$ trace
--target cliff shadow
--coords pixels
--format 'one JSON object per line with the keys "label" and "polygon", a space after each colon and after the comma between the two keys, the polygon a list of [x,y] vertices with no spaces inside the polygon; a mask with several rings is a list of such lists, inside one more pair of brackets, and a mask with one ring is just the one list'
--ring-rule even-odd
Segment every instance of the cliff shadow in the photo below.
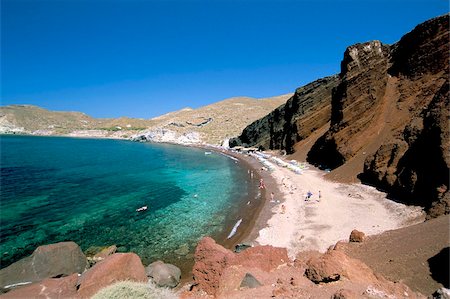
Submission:
{"label": "cliff shadow", "polygon": [[449,264],[450,260],[449,259],[450,247],[446,247],[441,250],[438,254],[428,259],[428,263],[430,270],[432,278],[436,281],[440,283],[446,288],[448,289],[450,286],[449,268]]}

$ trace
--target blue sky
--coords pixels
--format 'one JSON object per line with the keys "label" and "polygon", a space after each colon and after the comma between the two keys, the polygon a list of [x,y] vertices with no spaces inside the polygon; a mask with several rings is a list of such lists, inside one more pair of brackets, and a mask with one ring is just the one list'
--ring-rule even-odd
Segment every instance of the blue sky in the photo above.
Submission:
{"label": "blue sky", "polygon": [[186,107],[196,108],[233,96],[267,97],[292,92],[298,87],[321,77],[338,73],[342,57],[346,47],[352,44],[377,39],[390,45],[421,22],[449,11],[448,0],[327,0],[277,0],[189,0],[183,1],[165,0],[1,0],[1,105],[18,104],[34,104],[53,110],[81,111],[95,117],[115,117],[124,116],[148,118]]}

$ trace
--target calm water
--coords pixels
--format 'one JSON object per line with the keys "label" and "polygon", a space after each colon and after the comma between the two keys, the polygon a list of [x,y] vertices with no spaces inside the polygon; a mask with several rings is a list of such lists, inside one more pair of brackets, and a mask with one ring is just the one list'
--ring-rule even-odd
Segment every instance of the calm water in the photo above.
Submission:
{"label": "calm water", "polygon": [[[181,246],[193,252],[197,241],[204,235],[220,236],[227,235],[234,223],[240,218],[239,211],[252,189],[246,169],[228,157],[218,154],[205,155],[203,150],[170,145],[136,143],[128,141],[43,137],[1,136],[1,171],[0,250],[2,267],[7,265],[30,253],[39,245],[69,240],[73,240],[85,250],[91,246],[117,245],[120,251],[133,251],[140,255],[145,264],[157,259],[175,262],[193,256],[173,254]],[[134,210],[145,205],[149,206],[148,211],[138,213]]]}

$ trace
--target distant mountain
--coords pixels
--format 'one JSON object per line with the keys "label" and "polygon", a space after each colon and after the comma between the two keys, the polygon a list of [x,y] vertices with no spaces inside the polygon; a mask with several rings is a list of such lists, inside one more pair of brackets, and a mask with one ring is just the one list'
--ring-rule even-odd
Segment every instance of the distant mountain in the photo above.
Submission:
{"label": "distant mountain", "polygon": [[329,77],[313,82],[298,90],[287,103],[264,118],[256,121],[242,131],[240,136],[230,141],[232,145],[262,146],[267,149],[284,150],[294,158],[305,159],[319,167],[332,169],[328,177],[337,180],[355,181],[356,177],[387,191],[393,196],[404,201],[418,203],[428,208],[431,217],[450,212],[449,173],[450,169],[449,104],[449,14],[429,20],[419,25],[395,44],[390,46],[374,41],[349,46],[344,54],[339,77]]}
{"label": "distant mountain", "polygon": [[[291,94],[259,99],[245,97],[239,97],[227,99],[213,104],[196,109],[186,108],[151,119],[139,119],[126,117],[97,119],[80,112],[66,112],[50,111],[33,105],[15,105],[0,107],[0,133],[9,134],[56,135],[86,137],[133,138],[144,140],[165,141],[178,143],[186,141],[182,136],[189,135],[197,136],[198,138],[187,140],[195,143],[221,144],[225,139],[238,134],[246,126],[255,120],[264,116],[277,107],[285,103]],[[151,134],[155,138],[148,138]]]}

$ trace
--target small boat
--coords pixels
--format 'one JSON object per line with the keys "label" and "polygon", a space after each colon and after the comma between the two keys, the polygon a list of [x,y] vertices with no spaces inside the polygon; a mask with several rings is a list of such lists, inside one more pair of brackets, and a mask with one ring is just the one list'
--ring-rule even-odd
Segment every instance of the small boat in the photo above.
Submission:
{"label": "small boat", "polygon": [[211,152],[206,152],[203,154],[207,155],[211,155],[213,153]]}
{"label": "small boat", "polygon": [[135,210],[138,212],[144,211],[148,209],[148,206],[145,206],[141,207]]}

